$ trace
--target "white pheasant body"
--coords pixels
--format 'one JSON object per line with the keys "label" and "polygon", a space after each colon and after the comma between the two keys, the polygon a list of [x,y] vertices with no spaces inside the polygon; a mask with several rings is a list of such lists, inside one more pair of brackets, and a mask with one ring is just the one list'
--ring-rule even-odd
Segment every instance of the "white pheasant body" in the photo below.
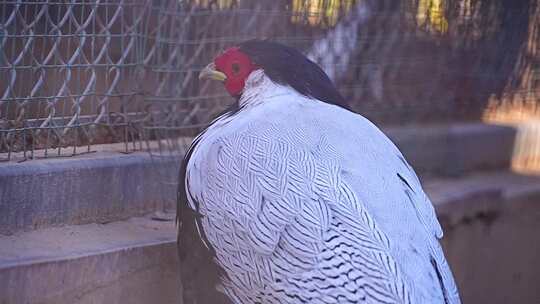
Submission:
{"label": "white pheasant body", "polygon": [[209,246],[215,249],[217,262],[225,271],[222,288],[234,303],[460,303],[456,287],[438,242],[442,232],[430,202],[424,193],[416,176],[399,151],[381,131],[363,117],[338,107],[305,97],[288,87],[275,84],[260,70],[250,74],[240,101],[241,108],[236,114],[219,118],[200,136],[187,165],[186,184],[190,205],[202,215],[200,222]]}

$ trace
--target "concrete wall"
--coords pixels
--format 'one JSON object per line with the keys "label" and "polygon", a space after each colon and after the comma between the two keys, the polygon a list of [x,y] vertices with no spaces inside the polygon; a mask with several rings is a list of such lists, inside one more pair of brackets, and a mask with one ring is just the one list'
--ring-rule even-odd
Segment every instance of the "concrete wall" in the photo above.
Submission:
{"label": "concrete wall", "polygon": [[[443,244],[448,261],[452,268],[461,292],[463,303],[476,303],[505,304],[509,303],[532,304],[540,303],[540,191],[527,195],[500,200],[492,196],[476,197],[474,201],[465,201],[460,203],[468,205],[475,204],[484,206],[479,211],[462,216],[453,223],[443,221],[445,233]],[[454,213],[460,208],[454,207]]]}
{"label": "concrete wall", "polygon": [[65,304],[104,303],[178,303],[181,293],[176,246],[176,228],[173,221],[168,221],[162,217],[149,216],[103,224],[75,225],[42,229],[0,237],[0,304],[36,303]]}
{"label": "concrete wall", "polygon": [[177,303],[181,296],[181,291],[179,283],[176,247],[175,242],[164,245],[148,246],[102,254],[80,257],[74,260],[70,259],[1,269],[0,282],[0,304],[28,304],[32,303],[49,304],[81,304],[102,303],[113,304],[136,303]]}
{"label": "concrete wall", "polygon": [[20,163],[0,163],[0,234],[9,234],[24,230],[29,230],[69,224],[104,223],[141,215],[157,210],[175,209],[175,195],[177,186],[172,183],[177,179],[179,167],[179,157],[152,158],[145,151],[129,154],[99,152],[84,155],[74,158],[47,159]]}
{"label": "concrete wall", "polygon": [[[66,224],[82,224],[96,222],[108,222],[140,215],[159,209],[174,209],[180,156],[151,157],[145,151],[128,154],[105,152],[85,154],[75,158],[47,159],[36,161],[0,163],[0,234],[8,234],[23,230],[28,230]],[[506,168],[510,163],[515,132],[513,128],[476,124],[448,125],[427,128],[409,127],[384,130],[402,151],[414,168],[424,175],[437,175],[456,176],[472,170]]]}

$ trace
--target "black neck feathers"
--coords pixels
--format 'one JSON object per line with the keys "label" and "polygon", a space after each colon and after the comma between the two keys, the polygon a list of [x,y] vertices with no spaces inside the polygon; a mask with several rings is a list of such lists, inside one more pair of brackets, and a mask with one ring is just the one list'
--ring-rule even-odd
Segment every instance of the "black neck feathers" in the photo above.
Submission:
{"label": "black neck feathers", "polygon": [[296,49],[277,43],[264,40],[250,40],[239,44],[240,50],[250,57],[253,62],[264,70],[265,74],[273,81],[282,85],[288,85],[303,95],[314,98],[327,103],[337,105],[342,107],[348,109],[347,103],[324,71],[315,63],[309,59]]}

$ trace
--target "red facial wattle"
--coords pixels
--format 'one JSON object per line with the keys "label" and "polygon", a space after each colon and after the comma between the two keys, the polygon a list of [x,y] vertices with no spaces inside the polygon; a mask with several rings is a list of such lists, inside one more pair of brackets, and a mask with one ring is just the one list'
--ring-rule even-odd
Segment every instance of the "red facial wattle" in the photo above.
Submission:
{"label": "red facial wattle", "polygon": [[233,96],[240,96],[245,86],[245,81],[252,71],[256,70],[257,66],[253,63],[247,55],[242,52],[236,47],[228,49],[214,60],[216,70],[224,73],[227,77],[224,84],[227,91]]}

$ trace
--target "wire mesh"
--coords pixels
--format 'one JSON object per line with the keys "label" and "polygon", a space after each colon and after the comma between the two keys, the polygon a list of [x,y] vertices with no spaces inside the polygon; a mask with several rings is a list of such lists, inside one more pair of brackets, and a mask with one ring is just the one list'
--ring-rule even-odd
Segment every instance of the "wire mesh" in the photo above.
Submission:
{"label": "wire mesh", "polygon": [[299,48],[323,67],[335,82],[354,110],[376,122],[386,124],[449,122],[486,119],[499,120],[512,108],[536,117],[540,111],[538,104],[540,87],[540,55],[538,50],[540,15],[539,1],[435,0],[340,0],[280,0],[276,1],[220,0],[0,1],[0,160],[25,160],[31,158],[74,155],[93,151],[95,145],[103,143],[121,143],[124,152],[152,147],[176,151],[187,142],[177,139],[193,135],[233,101],[222,88],[210,83],[198,83],[197,74],[223,48],[251,38],[269,38]]}

